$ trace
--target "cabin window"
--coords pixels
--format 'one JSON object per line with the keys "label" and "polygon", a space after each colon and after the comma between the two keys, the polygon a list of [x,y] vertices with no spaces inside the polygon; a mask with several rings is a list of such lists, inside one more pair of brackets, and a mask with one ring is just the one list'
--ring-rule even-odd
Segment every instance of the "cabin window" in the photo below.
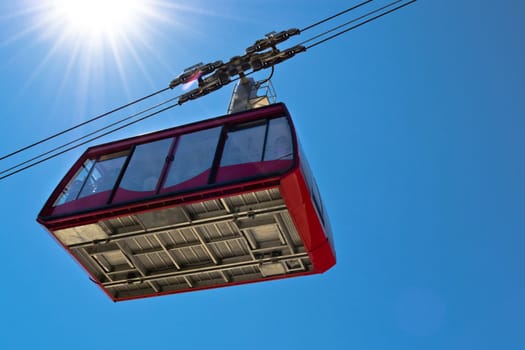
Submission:
{"label": "cabin window", "polygon": [[279,118],[270,120],[265,150],[264,159],[265,161],[274,160],[292,159],[293,154],[293,150],[290,127],[286,118]]}
{"label": "cabin window", "polygon": [[323,225],[325,224],[323,205],[318,187],[316,182],[311,171],[309,164],[301,149],[300,148],[301,164],[302,171],[314,204]]}
{"label": "cabin window", "polygon": [[88,176],[95,161],[91,159],[87,159],[82,165],[75,175],[70,181],[61,195],[55,203],[54,206],[61,205],[71,201],[77,199],[78,196],[87,177]]}
{"label": "cabin window", "polygon": [[200,186],[207,185],[210,172],[221,131],[220,127],[215,128],[208,129],[183,135],[179,138],[175,151],[174,157],[165,182],[164,187],[173,190]]}
{"label": "cabin window", "polygon": [[134,150],[119,187],[127,190],[145,192],[155,190],[165,163],[173,138],[168,138],[157,141],[139,145]]}
{"label": "cabin window", "polygon": [[292,167],[293,151],[293,146],[290,127],[286,118],[275,118],[277,119],[265,120],[262,122],[240,125],[233,128],[227,133],[219,169],[217,170],[216,182],[226,182],[243,178],[248,178],[275,173],[281,173]]}
{"label": "cabin window", "polygon": [[83,185],[78,198],[81,198],[89,196],[93,194],[99,193],[111,190],[113,188],[129,152],[120,152],[109,155],[103,156],[99,158],[90,172],[89,175]]}
{"label": "cabin window", "polygon": [[235,129],[229,132],[228,132],[220,165],[222,167],[233,165],[248,163],[259,162],[263,159],[264,142],[266,130],[266,124],[240,129]]}

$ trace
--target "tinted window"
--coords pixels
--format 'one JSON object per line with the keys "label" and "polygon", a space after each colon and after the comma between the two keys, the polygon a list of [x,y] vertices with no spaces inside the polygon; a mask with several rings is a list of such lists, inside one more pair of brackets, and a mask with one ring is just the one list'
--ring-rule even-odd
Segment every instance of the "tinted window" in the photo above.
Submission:
{"label": "tinted window", "polygon": [[292,159],[293,154],[292,152],[293,148],[289,124],[287,118],[279,118],[271,120],[270,119],[265,151],[264,160],[271,160]]}
{"label": "tinted window", "polygon": [[203,185],[207,183],[210,169],[212,165],[220,134],[221,128],[217,128],[209,129],[187,134],[180,137],[175,151],[174,158],[167,176],[164,187],[174,186],[193,179],[195,180],[194,186]]}
{"label": "tinted window", "polygon": [[220,165],[221,167],[225,166],[262,161],[264,141],[266,129],[266,124],[256,126],[228,132]]}
{"label": "tinted window", "polygon": [[122,152],[102,157],[97,161],[83,185],[79,198],[85,197],[93,194],[111,190],[114,186],[117,178],[127,157],[128,152]]}
{"label": "tinted window", "polygon": [[151,191],[155,190],[173,139],[169,138],[137,146],[133,153],[119,187],[127,190],[136,191]]}
{"label": "tinted window", "polygon": [[88,175],[95,161],[90,159],[85,161],[72,179],[65,188],[63,192],[56,202],[54,206],[61,205],[76,199],[77,198]]}
{"label": "tinted window", "polygon": [[301,148],[300,147],[301,165],[301,169],[302,167],[304,177],[315,206],[318,212],[320,218],[323,223],[325,222],[324,218],[324,214],[323,205],[320,194],[318,189],[317,184],[312,174],[311,169],[307,160]]}

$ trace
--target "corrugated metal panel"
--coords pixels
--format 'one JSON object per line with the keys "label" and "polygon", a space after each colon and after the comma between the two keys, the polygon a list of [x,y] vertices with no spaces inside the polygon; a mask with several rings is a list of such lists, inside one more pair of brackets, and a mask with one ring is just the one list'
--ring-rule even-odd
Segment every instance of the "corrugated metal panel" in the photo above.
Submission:
{"label": "corrugated metal panel", "polygon": [[294,245],[300,245],[302,241],[288,212],[285,212],[277,214],[278,216],[282,221],[283,225],[285,229],[290,235],[292,241]]}
{"label": "corrugated metal panel", "polygon": [[77,258],[100,282],[103,287],[116,299],[133,297],[254,280],[285,274],[292,274],[309,270],[313,267],[277,188],[193,204],[111,219],[81,228],[62,230],[55,233],[72,251]]}

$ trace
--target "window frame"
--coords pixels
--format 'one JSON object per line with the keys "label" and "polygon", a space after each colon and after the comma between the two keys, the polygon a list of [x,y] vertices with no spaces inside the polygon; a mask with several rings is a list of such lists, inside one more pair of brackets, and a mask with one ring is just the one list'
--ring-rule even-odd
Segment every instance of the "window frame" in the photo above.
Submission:
{"label": "window frame", "polygon": [[[75,175],[81,168],[84,161],[91,160],[95,161],[86,178],[87,180],[97,163],[95,163],[111,154],[126,153],[126,158],[115,181],[108,197],[104,197],[104,203],[95,204],[93,207],[89,204],[89,200],[78,202],[78,198],[64,204],[75,202],[76,204],[64,206],[56,204],[46,205],[48,212],[52,215],[69,215],[73,213],[81,213],[96,210],[104,210],[115,207],[137,204],[155,199],[162,200],[167,197],[181,195],[192,192],[196,192],[253,181],[269,177],[280,176],[290,171],[298,164],[297,141],[292,120],[286,109],[280,106],[277,107],[257,116],[256,114],[234,116],[224,116],[204,122],[199,122],[182,127],[180,131],[175,128],[161,131],[148,135],[134,137],[98,146],[88,149],[74,168]],[[265,126],[260,162],[263,162],[268,152],[268,144],[271,120],[283,118],[286,122],[291,145],[291,158],[286,159],[290,164],[281,165],[245,176],[218,181],[217,176],[228,132],[261,125]],[[210,169],[210,174],[205,184],[185,189],[166,192],[162,192],[174,157],[177,151],[179,139],[184,135],[215,128],[220,127],[218,139]],[[165,138],[173,138],[172,143],[168,153],[167,160],[160,171],[159,176],[154,193],[124,201],[115,201],[115,195],[127,170],[136,148],[141,145],[158,141]],[[61,196],[61,192],[53,195],[57,204]],[[70,182],[75,176],[66,176],[63,181],[68,178]],[[81,185],[85,186],[86,180]]]}
{"label": "window frame", "polygon": [[[116,182],[115,182],[110,199],[109,199],[108,204],[118,204],[127,202],[131,200],[140,200],[153,197],[157,195],[164,179],[168,161],[167,161],[173,149],[174,145],[178,140],[179,136],[177,135],[171,135],[165,137],[149,140],[146,142],[137,143],[132,146],[127,159]],[[169,140],[170,144],[166,148],[166,154],[158,172],[157,182],[152,190],[146,191],[142,191],[131,189],[121,187],[122,182],[130,167],[129,167],[139,147],[163,141]],[[119,199],[119,191],[122,190],[120,196],[124,196],[125,190],[133,198],[127,198]],[[141,193],[146,195],[142,196],[141,197]]]}
{"label": "window frame", "polygon": [[[221,144],[224,128],[224,126],[213,126],[211,127],[197,130],[190,132],[178,134],[174,145],[168,156],[169,160],[167,162],[165,169],[163,169],[162,181],[158,189],[157,194],[164,194],[177,192],[179,190],[169,191],[169,187],[177,187],[194,178],[201,173],[197,173],[195,176],[187,178],[169,185],[166,184],[170,178],[170,174],[178,168],[174,162],[178,160],[177,156],[183,145],[183,150],[181,154],[186,151],[187,144],[181,142],[185,142],[184,136],[195,135],[204,132],[210,132],[217,128],[216,135],[211,135],[216,138],[214,149],[210,151],[210,160],[209,167],[204,169],[203,173],[209,170],[209,174],[204,184],[194,188],[197,188],[195,189],[211,185],[210,179],[214,168],[217,151]],[[195,144],[193,140],[190,144],[191,145]],[[183,189],[179,191],[184,191]]]}

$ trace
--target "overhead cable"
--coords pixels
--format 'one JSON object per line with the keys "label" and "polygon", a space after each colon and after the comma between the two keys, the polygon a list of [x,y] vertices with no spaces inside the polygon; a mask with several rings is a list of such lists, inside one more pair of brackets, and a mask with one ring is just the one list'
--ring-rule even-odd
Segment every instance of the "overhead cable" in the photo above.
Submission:
{"label": "overhead cable", "polygon": [[80,127],[92,122],[100,119],[121,110],[152,97],[161,93],[169,89],[170,88],[164,88],[135,100],[104,113],[90,119],[60,132],[54,134],[41,140],[31,144],[23,147],[17,150],[5,155],[0,157],[0,161],[8,158],[19,153],[34,147],[55,138]]}
{"label": "overhead cable", "polygon": [[19,163],[4,170],[0,171],[0,175],[8,172],[12,170],[32,162],[47,155],[57,151],[89,137],[99,133],[123,122],[131,119],[138,116],[151,111],[161,106],[169,103],[179,98],[178,97],[174,97],[150,107],[128,116],[119,120],[108,125],[91,132],[52,149],[48,151],[42,153],[25,161]]}
{"label": "overhead cable", "polygon": [[[324,43],[361,26],[368,23],[380,18],[386,15],[396,11],[413,3],[418,0],[412,0],[375,16],[348,28],[319,41],[306,47],[308,49],[309,49]],[[395,3],[397,3],[400,1],[394,1],[394,2],[384,7],[388,7]],[[370,13],[366,15],[368,16],[370,14]]]}
{"label": "overhead cable", "polygon": [[[178,85],[186,83],[198,73],[200,78],[201,75],[205,75],[212,72],[222,65],[223,61],[218,61],[205,65],[199,64],[189,68],[177,78],[171,81],[168,87],[159,90],[118,107],[73,126],[37,141],[0,157],[0,161],[8,158],[39,145],[56,138],[81,127],[110,115],[118,111],[122,110],[135,104],[146,100],[154,96],[173,88]],[[290,36],[309,30],[321,24],[332,20],[342,15],[352,11],[373,1],[374,0],[367,0],[350,7],[331,16],[327,17],[293,33],[289,31],[282,32],[283,35],[272,36],[270,45],[273,46],[280,42],[285,40]],[[182,102],[202,96],[193,92],[185,95]],[[222,81],[218,87],[225,85],[226,81]],[[308,42],[314,40],[309,38]],[[69,143],[62,146],[66,147]],[[4,170],[1,174],[8,170]],[[31,160],[22,163],[30,162]]]}
{"label": "overhead cable", "polygon": [[[306,50],[320,45],[361,26],[416,2],[418,0],[412,0],[392,8],[404,0],[395,0],[386,5],[371,11],[310,38],[297,45],[281,50],[277,49],[277,45],[302,32],[308,30],[367,4],[374,0],[367,0],[331,16],[310,25],[300,30],[294,28],[276,33],[271,33],[251,46],[247,48],[245,55],[232,57],[228,62],[216,61],[205,65],[201,63],[188,68],[178,77],[171,81],[168,87],[133,101],[29,145],[1,157],[0,161],[48,141],[80,127],[140,102],[180,85],[196,80],[198,83],[198,87],[183,94],[147,108],[73,140],[38,155],[0,172],[1,180],[98,139],[189,101],[203,96],[244,77],[266,68],[272,68],[270,78],[273,74],[274,66],[289,59]],[[83,142],[73,145],[80,141],[147,112],[151,112],[145,116],[93,137]],[[358,23],[307,46],[303,45],[357,22]],[[151,111],[175,100],[178,102],[153,112]]]}
{"label": "overhead cable", "polygon": [[[150,113],[142,117],[112,129],[106,132],[90,138],[80,143],[73,145],[75,143],[85,139],[90,136],[97,134],[111,127],[138,116],[169,103],[179,99],[184,95],[180,95],[169,99],[139,112],[126,117],[106,126],[67,143],[40,154],[30,159],[4,170],[0,171],[0,180],[2,180],[51,159],[94,141],[142,121],[157,115],[182,104],[179,101],[161,109]],[[61,149],[63,150],[54,154],[50,154]],[[232,82],[239,80],[240,78],[232,80]],[[65,149],[66,146],[71,146]]]}
{"label": "overhead cable", "polygon": [[346,9],[338,13],[328,17],[315,23],[308,26],[300,30],[302,32],[306,31],[319,25],[342,15],[358,8],[367,4],[373,1],[374,0],[368,0]]}
{"label": "overhead cable", "polygon": [[370,16],[383,10],[394,5],[403,1],[404,0],[397,0],[377,9],[364,14],[358,17],[325,31],[325,32],[316,35],[306,40],[302,41],[299,45],[304,45],[307,43],[322,37],[330,33],[347,26],[360,20]]}
{"label": "overhead cable", "polygon": [[5,175],[0,176],[0,180],[2,180],[37,165],[54,158],[65,153],[103,137],[122,129],[154,116],[166,111],[179,105],[179,103],[177,102],[162,109],[149,114],[145,116],[133,121],[116,128],[115,128],[95,137],[89,139],[83,142],[63,150],[40,160],[32,163],[26,166],[10,172]]}

